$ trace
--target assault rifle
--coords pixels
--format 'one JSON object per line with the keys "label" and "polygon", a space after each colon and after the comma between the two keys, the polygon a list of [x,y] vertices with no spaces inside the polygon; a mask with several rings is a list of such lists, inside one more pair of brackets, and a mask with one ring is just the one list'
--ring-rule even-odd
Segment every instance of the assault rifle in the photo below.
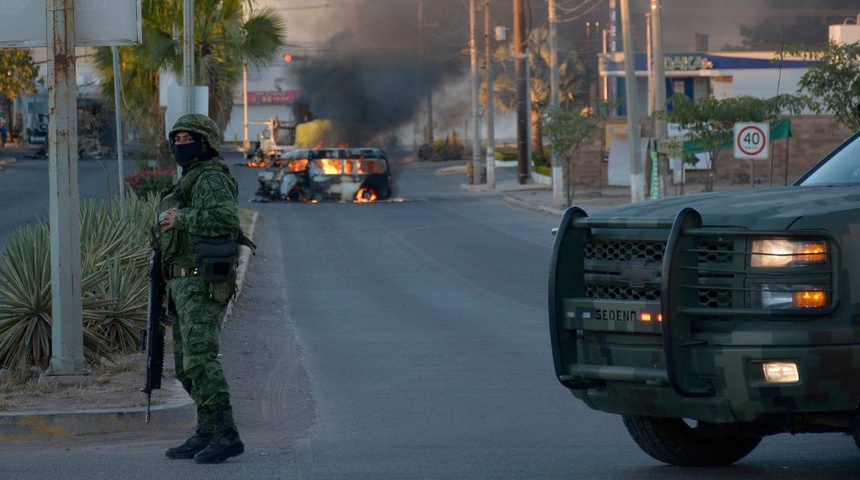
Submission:
{"label": "assault rifle", "polygon": [[146,348],[146,369],[145,384],[141,391],[147,395],[145,423],[150,423],[150,415],[151,395],[153,390],[160,389],[164,363],[165,327],[163,323],[165,319],[164,302],[166,286],[163,278],[162,265],[162,251],[154,246],[150,260],[147,329],[141,332],[141,348]]}

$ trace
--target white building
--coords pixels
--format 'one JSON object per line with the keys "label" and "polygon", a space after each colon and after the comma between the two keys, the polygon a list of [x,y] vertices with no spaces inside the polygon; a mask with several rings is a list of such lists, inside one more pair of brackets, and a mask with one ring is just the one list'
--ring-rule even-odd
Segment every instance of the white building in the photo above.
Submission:
{"label": "white building", "polygon": [[[677,93],[681,93],[695,100],[712,96],[718,99],[746,96],[761,98],[770,98],[780,94],[796,94],[800,78],[814,62],[797,58],[780,58],[777,52],[744,52],[689,52],[667,53],[664,57],[667,99]],[[599,73],[601,80],[601,97],[608,100],[623,99],[626,86],[623,52],[602,54],[599,59]],[[637,110],[642,114],[650,114],[653,110],[652,83],[648,57],[645,53],[635,53],[634,66],[638,99]]]}

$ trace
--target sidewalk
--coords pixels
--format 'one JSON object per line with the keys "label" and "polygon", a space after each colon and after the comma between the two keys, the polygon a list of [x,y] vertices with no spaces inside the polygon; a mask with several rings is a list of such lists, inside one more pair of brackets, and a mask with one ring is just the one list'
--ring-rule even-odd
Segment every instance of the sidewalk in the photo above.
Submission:
{"label": "sidewalk", "polygon": [[[467,191],[478,193],[504,195],[506,201],[514,204],[552,214],[562,215],[566,208],[556,206],[553,200],[553,194],[551,185],[537,182],[524,184],[520,184],[515,180],[503,180],[495,182],[494,188],[490,188],[485,184],[473,185],[461,184],[461,188]],[[572,188],[569,192],[563,192],[561,197],[566,198],[569,194],[571,198],[571,204],[582,208],[591,213],[607,208],[623,205],[631,203],[630,186],[603,186],[592,188],[578,186]],[[715,191],[735,190],[749,188],[749,185],[735,184],[724,182],[718,182],[713,185]],[[671,196],[690,195],[704,192],[704,186],[697,184],[684,185],[687,193],[673,192]],[[465,174],[466,169],[463,165],[440,169],[439,174]]]}
{"label": "sidewalk", "polygon": [[[530,183],[522,184],[515,180],[497,180],[493,188],[489,188],[486,184],[470,185],[461,183],[461,188],[467,191],[478,193],[503,195],[508,202],[547,213],[560,215],[564,212],[565,208],[557,206],[553,200],[553,194],[551,184],[539,183],[529,179]],[[630,187],[605,186],[594,189],[579,187],[572,188],[569,192],[563,192],[563,198],[569,194],[572,198],[572,204],[594,211],[601,209],[630,203]],[[439,169],[437,173],[442,175],[457,174],[466,174],[466,166],[452,166]]]}
{"label": "sidewalk", "polygon": [[[536,183],[524,184],[509,180],[496,183],[495,188],[490,189],[485,185],[461,185],[464,190],[480,193],[490,194],[495,193],[503,195],[508,202],[547,213],[560,215],[564,212],[564,208],[555,205],[553,199],[553,193],[550,186]],[[591,211],[630,203],[629,187],[604,187],[596,190],[577,189],[571,192],[572,203]]]}

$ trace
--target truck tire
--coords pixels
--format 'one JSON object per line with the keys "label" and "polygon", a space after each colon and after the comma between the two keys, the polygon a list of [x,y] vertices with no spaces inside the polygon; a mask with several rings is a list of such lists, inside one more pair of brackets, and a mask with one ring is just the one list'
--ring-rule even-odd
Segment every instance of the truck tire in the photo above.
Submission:
{"label": "truck tire", "polygon": [[720,435],[702,435],[698,427],[691,427],[683,419],[654,417],[634,415],[623,415],[623,422],[632,438],[643,451],[658,461],[677,466],[699,467],[722,466],[733,464],[748,455],[761,441],[760,437],[728,433]]}

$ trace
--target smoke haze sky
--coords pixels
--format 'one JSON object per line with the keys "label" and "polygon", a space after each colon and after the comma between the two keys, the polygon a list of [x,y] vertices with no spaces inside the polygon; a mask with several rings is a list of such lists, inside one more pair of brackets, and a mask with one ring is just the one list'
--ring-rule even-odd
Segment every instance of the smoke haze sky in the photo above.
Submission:
{"label": "smoke haze sky", "polygon": [[[666,48],[682,50],[688,48],[696,32],[710,35],[710,44],[713,49],[740,44],[740,24],[753,25],[768,19],[782,19],[796,17],[845,17],[854,22],[860,11],[860,4],[853,0],[662,0]],[[290,43],[312,48],[319,46],[329,38],[351,28],[359,31],[375,41],[396,39],[406,45],[415,45],[419,0],[259,0],[260,5],[271,6],[283,14],[288,23]],[[430,38],[466,41],[468,36],[468,0],[423,0],[425,31]],[[556,0],[563,29],[572,32],[584,28],[585,21],[608,23],[606,12],[611,0]],[[491,0],[492,23],[510,26],[513,0]],[[644,36],[644,13],[649,7],[649,0],[630,0],[634,33]],[[532,26],[540,26],[546,19],[547,0],[526,0],[526,8],[531,7]],[[479,8],[484,0],[477,0]]]}
{"label": "smoke haze sky", "polygon": [[[338,119],[362,125],[367,131],[360,134],[366,138],[404,126],[415,118],[426,98],[417,82],[432,87],[436,122],[458,125],[469,115],[468,92],[460,88],[469,65],[469,0],[259,0],[258,5],[272,7],[286,19],[288,50],[294,54],[305,54],[315,59],[300,73],[300,87],[315,117]],[[663,0],[664,51],[691,51],[697,34],[708,34],[709,51],[741,45],[740,25],[752,26],[768,19],[791,19],[798,16],[811,17],[850,18],[853,24],[860,12],[860,4],[853,0]],[[598,31],[608,26],[608,6],[611,0],[556,0],[559,10],[559,40],[590,56],[599,52],[602,43]],[[647,0],[630,0],[634,49],[645,51],[645,14],[651,3]],[[546,26],[547,0],[526,0],[526,26],[536,28]],[[511,27],[513,0],[492,0],[490,10],[491,24]],[[477,13],[478,42],[483,42],[483,11]],[[419,3],[422,7],[419,29]]]}

